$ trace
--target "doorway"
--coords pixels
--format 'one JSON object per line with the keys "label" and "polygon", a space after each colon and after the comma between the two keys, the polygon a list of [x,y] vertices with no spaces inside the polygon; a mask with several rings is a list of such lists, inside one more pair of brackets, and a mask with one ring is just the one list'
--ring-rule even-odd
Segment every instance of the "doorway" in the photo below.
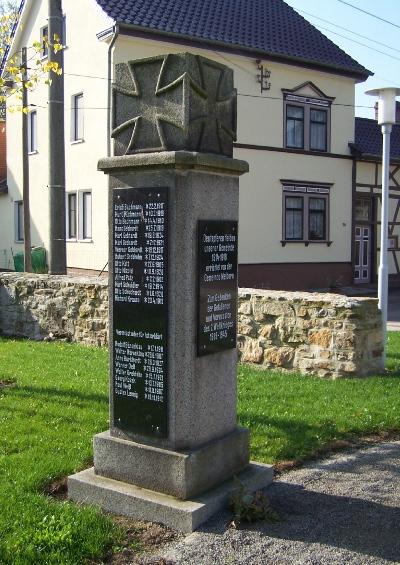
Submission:
{"label": "doorway", "polygon": [[371,279],[371,227],[363,225],[355,225],[355,250],[354,273],[354,283],[369,283]]}

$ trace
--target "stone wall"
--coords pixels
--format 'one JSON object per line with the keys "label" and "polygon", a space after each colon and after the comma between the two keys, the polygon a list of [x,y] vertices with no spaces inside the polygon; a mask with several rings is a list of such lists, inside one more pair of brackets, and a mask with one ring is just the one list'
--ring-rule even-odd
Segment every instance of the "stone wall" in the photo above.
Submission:
{"label": "stone wall", "polygon": [[3,335],[22,336],[37,340],[50,339],[63,339],[80,342],[90,345],[102,346],[107,344],[108,320],[108,287],[107,280],[95,278],[81,278],[45,275],[29,275],[18,273],[0,273],[0,331]]}
{"label": "stone wall", "polygon": [[[377,373],[381,364],[382,344],[381,321],[376,298],[350,298],[334,294],[270,291],[247,289],[240,289],[239,296],[238,336],[239,355],[242,361],[273,368],[280,368],[318,375],[322,377],[361,376]],[[0,273],[0,333],[37,339],[62,339],[100,346],[107,344],[108,317],[107,280],[91,277],[82,278],[14,273]]]}
{"label": "stone wall", "polygon": [[241,289],[239,295],[238,344],[241,360],[273,368],[277,367],[325,377],[363,376],[377,374],[381,365],[383,347],[381,325],[381,318],[375,298],[351,298],[341,295],[331,294]]}

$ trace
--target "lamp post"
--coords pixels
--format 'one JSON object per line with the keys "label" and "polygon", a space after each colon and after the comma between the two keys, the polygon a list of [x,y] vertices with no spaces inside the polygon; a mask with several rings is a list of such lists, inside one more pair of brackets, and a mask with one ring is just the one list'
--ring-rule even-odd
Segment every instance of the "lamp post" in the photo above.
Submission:
{"label": "lamp post", "polygon": [[381,211],[381,228],[380,261],[378,275],[378,291],[379,309],[381,310],[384,351],[382,360],[383,364],[382,369],[385,369],[386,359],[386,343],[387,321],[388,293],[388,263],[387,259],[388,241],[388,219],[389,197],[389,179],[390,157],[390,137],[392,126],[395,122],[396,106],[395,98],[400,95],[400,89],[392,87],[386,87],[367,91],[366,95],[378,96],[378,123],[381,127],[383,139],[382,164],[382,188]]}

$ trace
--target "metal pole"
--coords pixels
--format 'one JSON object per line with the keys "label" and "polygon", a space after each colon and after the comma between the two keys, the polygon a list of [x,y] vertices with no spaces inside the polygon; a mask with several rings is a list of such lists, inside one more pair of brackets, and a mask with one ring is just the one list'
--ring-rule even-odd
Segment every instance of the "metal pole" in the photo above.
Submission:
{"label": "metal pole", "polygon": [[388,255],[387,251],[388,247],[388,218],[389,196],[389,177],[390,155],[390,136],[392,128],[392,124],[384,124],[381,126],[383,138],[382,173],[382,190],[381,213],[381,233],[380,256],[380,260],[378,282],[378,293],[379,307],[382,317],[382,328],[384,349],[382,358],[383,364],[382,370],[385,368],[386,360],[386,346],[388,294]]}
{"label": "metal pole", "polygon": [[[24,272],[32,272],[31,244],[30,221],[29,183],[28,139],[28,116],[23,110],[22,115],[22,153],[23,175],[23,200],[24,222],[23,230],[24,232]],[[22,75],[22,108],[24,109],[28,107],[28,96],[27,89],[25,85],[28,79],[27,66],[27,48],[23,46],[22,51],[21,65]]]}
{"label": "metal pole", "polygon": [[[64,76],[51,73],[49,89],[49,185],[49,214],[50,218],[49,239],[49,274],[66,274],[66,223],[65,200],[65,147],[64,124]],[[48,30],[50,43],[54,43],[54,36],[63,37],[63,20],[61,0],[48,0]],[[54,54],[54,49],[49,45],[48,52],[49,62],[57,62],[63,70],[63,49]]]}
{"label": "metal pole", "polygon": [[112,95],[111,87],[112,81],[112,50],[118,37],[119,31],[119,25],[114,26],[114,31],[113,36],[108,49],[108,82],[107,105],[107,156],[111,156],[111,117]]}

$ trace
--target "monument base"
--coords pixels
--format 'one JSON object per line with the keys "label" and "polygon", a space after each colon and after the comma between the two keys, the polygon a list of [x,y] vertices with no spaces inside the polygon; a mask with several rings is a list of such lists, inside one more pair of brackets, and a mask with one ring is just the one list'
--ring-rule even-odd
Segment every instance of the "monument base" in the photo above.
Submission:
{"label": "monument base", "polygon": [[[232,479],[223,483],[201,495],[190,500],[180,500],[168,495],[138,487],[134,485],[100,476],[95,474],[93,467],[68,477],[68,495],[70,499],[79,502],[96,505],[109,512],[134,518],[140,520],[157,522],[185,533],[191,533],[214,514],[226,506],[230,496],[237,486]],[[251,462],[237,477],[247,491],[252,492],[264,488],[273,481],[273,466]]]}
{"label": "monument base", "polygon": [[209,442],[200,447],[184,451],[175,451],[123,439],[111,435],[108,431],[96,435],[93,440],[94,450],[94,466],[95,474],[112,479],[132,484],[139,487],[165,494],[184,500],[197,496],[224,481],[241,472],[249,463],[249,430],[244,428],[236,428],[233,432]]}

